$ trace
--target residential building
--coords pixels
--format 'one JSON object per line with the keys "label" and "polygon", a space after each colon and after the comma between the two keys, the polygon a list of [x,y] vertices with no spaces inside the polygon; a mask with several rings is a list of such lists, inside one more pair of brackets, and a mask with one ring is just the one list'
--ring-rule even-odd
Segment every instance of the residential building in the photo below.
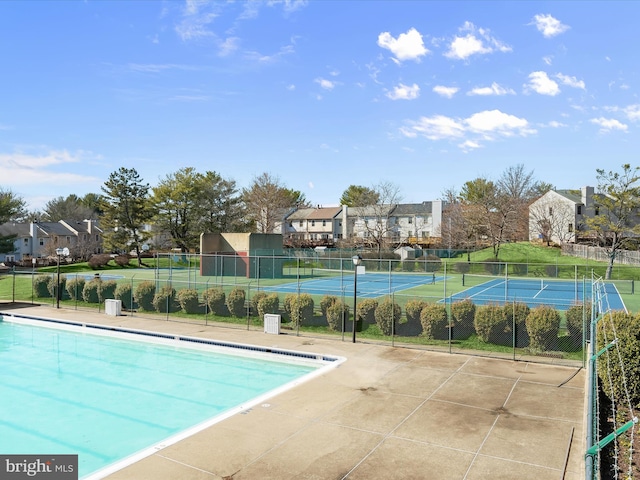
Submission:
{"label": "residential building", "polygon": [[305,247],[326,246],[331,247],[335,246],[336,241],[342,238],[342,218],[340,215],[343,207],[318,207],[316,208],[300,208],[288,215],[285,221],[286,226],[284,239],[286,246],[299,247]]}
{"label": "residential building", "polygon": [[586,219],[599,215],[599,211],[593,200],[597,197],[594,193],[594,187],[586,186],[579,189],[550,190],[529,206],[529,237],[530,241],[539,240],[548,243],[562,244],[567,243],[575,243],[581,239],[581,232],[585,232]]}
{"label": "residential building", "polygon": [[20,223],[10,222],[0,225],[0,237],[15,236],[13,243],[14,248],[12,252],[0,254],[0,262],[7,263],[21,262],[35,258],[44,258],[56,256],[55,249],[60,248],[68,248],[72,257],[77,258],[87,258],[94,253],[102,252],[103,233],[95,220],[85,220],[81,222],[75,222],[62,220],[58,222],[42,222]]}

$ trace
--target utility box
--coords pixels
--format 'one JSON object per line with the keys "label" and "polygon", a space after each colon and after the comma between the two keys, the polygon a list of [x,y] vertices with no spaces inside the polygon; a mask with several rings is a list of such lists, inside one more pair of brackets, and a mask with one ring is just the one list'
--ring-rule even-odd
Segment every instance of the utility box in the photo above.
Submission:
{"label": "utility box", "polygon": [[264,333],[279,335],[280,331],[281,315],[277,314],[264,314]]}
{"label": "utility box", "polygon": [[121,316],[122,305],[122,301],[113,299],[105,299],[105,313],[108,315],[117,316]]}

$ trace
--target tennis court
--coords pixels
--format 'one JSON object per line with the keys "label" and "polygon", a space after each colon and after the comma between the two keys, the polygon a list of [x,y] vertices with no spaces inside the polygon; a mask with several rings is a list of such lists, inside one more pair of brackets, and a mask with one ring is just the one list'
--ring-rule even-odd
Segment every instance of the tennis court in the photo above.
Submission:
{"label": "tennis court", "polygon": [[[357,297],[362,298],[375,298],[426,284],[433,284],[444,279],[444,277],[433,274],[389,273],[370,273],[359,267],[357,278]],[[339,296],[353,294],[355,277],[354,273],[344,271],[315,269],[313,273],[317,278],[303,280],[271,286],[263,287],[264,291],[283,293],[307,293],[313,295],[322,295],[329,294]]]}
{"label": "tennis court", "polygon": [[[468,288],[451,296],[452,301],[470,299],[476,304],[520,302],[525,303],[530,307],[542,305],[550,305],[559,310],[565,310],[578,302],[588,302],[592,298],[591,283],[578,280],[561,280],[542,278],[533,279],[484,277],[479,275],[465,275],[463,283]],[[617,285],[613,283],[606,283],[605,287],[610,309],[615,310],[626,310]]]}

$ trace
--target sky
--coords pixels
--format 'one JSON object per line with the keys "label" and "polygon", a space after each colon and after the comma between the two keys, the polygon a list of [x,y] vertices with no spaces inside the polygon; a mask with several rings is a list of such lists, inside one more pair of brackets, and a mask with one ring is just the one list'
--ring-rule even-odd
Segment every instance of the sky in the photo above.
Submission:
{"label": "sky", "polygon": [[243,189],[265,171],[287,188],[301,191],[313,205],[334,206],[350,185],[373,187],[385,181],[397,186],[405,204],[436,200],[476,178],[498,179],[506,169],[522,164],[538,180],[562,189],[597,185],[597,169],[620,172],[622,164],[638,165],[640,115],[639,2],[629,1],[412,1],[322,0],[216,1],[198,0],[94,1],[2,1],[0,7],[0,187],[22,197],[30,210],[42,210],[50,199],[99,192],[111,173],[122,167],[134,168],[151,187],[182,168],[193,167],[199,172],[214,171]]}

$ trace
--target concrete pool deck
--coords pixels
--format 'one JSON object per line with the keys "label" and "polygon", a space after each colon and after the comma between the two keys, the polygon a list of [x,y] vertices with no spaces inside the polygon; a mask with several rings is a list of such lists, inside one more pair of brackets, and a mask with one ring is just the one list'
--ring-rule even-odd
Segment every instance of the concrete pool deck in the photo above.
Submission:
{"label": "concrete pool deck", "polygon": [[172,333],[347,357],[347,361],[323,375],[271,398],[268,402],[231,417],[105,477],[110,480],[229,479],[467,479],[561,479],[576,480],[584,478],[584,437],[585,371],[572,367],[442,353],[331,339],[267,334],[260,332],[86,312],[37,306],[13,310],[6,304],[0,307],[10,313]]}

